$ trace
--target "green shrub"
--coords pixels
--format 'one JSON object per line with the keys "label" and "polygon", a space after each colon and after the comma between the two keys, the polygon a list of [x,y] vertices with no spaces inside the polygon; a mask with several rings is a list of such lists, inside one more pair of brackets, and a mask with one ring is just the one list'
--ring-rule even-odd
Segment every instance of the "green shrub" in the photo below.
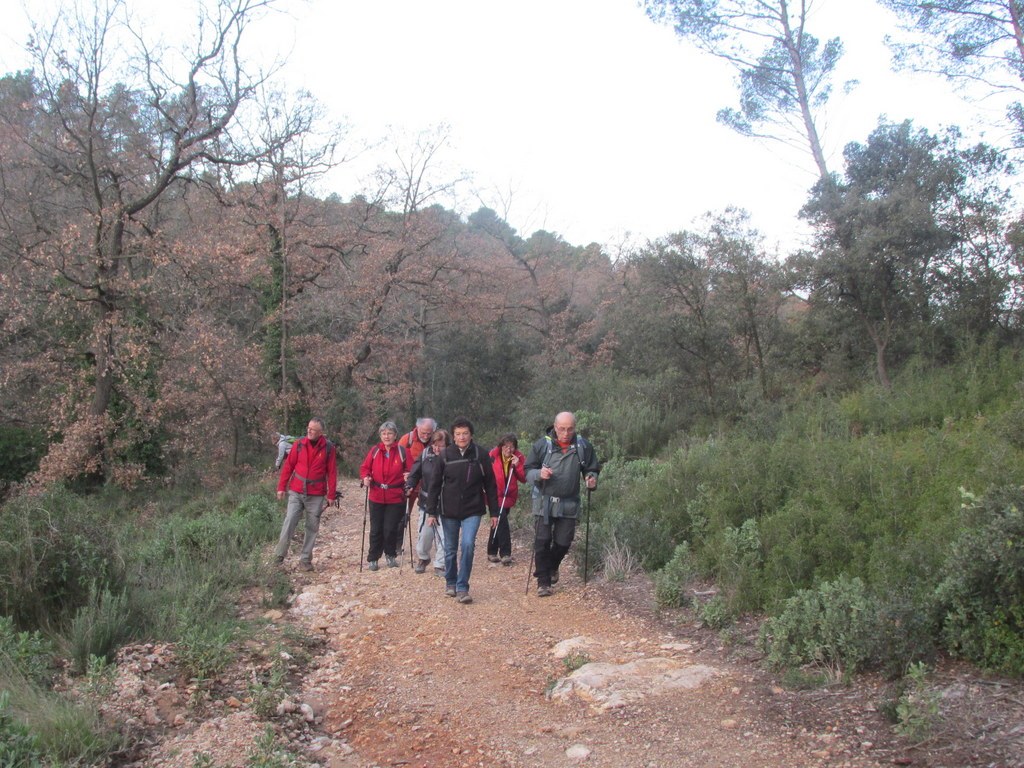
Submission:
{"label": "green shrub", "polygon": [[217,626],[194,626],[187,629],[178,643],[177,654],[182,665],[192,678],[199,680],[209,680],[214,678],[226,669],[234,660],[236,656],[234,649],[235,628],[227,625]]}
{"label": "green shrub", "polygon": [[817,589],[802,590],[787,601],[781,614],[766,621],[762,626],[759,642],[770,667],[783,668],[811,665],[828,669],[835,678],[851,674],[865,667],[875,658],[878,608],[861,579],[842,576],[835,581],[822,583]]}
{"label": "green shrub", "polygon": [[38,631],[31,632],[25,631],[19,632],[15,629],[13,619],[9,617],[0,616],[0,675],[5,670],[24,677],[30,682],[41,687],[47,687],[53,674],[55,657],[55,650],[52,643]]}
{"label": "green shrub", "polygon": [[1017,675],[1024,675],[1024,512],[1024,487],[1010,487],[993,491],[982,500],[965,492],[963,528],[953,546],[945,569],[946,577],[936,589],[937,601],[944,613],[943,636],[949,650],[987,668]]}
{"label": "green shrub", "polygon": [[566,655],[563,659],[563,664],[567,672],[571,673],[590,663],[590,656],[585,651],[579,650],[575,650]]}
{"label": "green shrub", "polygon": [[270,668],[264,679],[254,680],[250,683],[248,689],[252,702],[252,708],[255,714],[261,718],[268,719],[276,715],[278,705],[286,695],[286,682],[287,668],[280,651],[275,656]]}
{"label": "green shrub", "polygon": [[914,663],[909,668],[903,686],[903,690],[895,705],[896,729],[902,736],[919,741],[931,733],[939,720],[939,694],[928,688],[927,681],[928,668],[922,663]]}
{"label": "green shrub", "polygon": [[6,735],[12,744],[17,744],[17,758],[23,761],[7,763],[0,759],[0,765],[48,766],[61,765],[87,765],[104,764],[108,755],[122,745],[122,737],[103,724],[99,715],[91,705],[69,700],[60,695],[42,690],[23,678],[0,676],[0,729],[0,756],[3,752]]}
{"label": "green shrub", "polygon": [[129,600],[124,592],[115,595],[106,589],[98,592],[94,589],[93,597],[90,602],[80,608],[71,622],[67,632],[68,655],[72,662],[72,669],[77,674],[85,674],[91,657],[98,657],[112,662],[118,647],[132,637],[133,627],[130,619]]}
{"label": "green shrub", "polygon": [[700,620],[705,627],[717,630],[721,630],[730,625],[733,621],[735,616],[732,612],[728,603],[721,595],[715,595],[701,606],[699,613]]}
{"label": "green shrub", "polygon": [[98,584],[113,587],[122,581],[121,565],[111,512],[64,489],[57,489],[41,497],[21,496],[0,506],[0,614],[13,617],[17,625],[24,628],[40,627],[45,623],[58,624],[89,600],[91,585]]}
{"label": "green shrub", "polygon": [[23,724],[15,718],[10,705],[10,693],[5,690],[0,690],[0,766],[7,768],[36,768],[43,765],[37,737]]}
{"label": "green shrub", "polygon": [[253,747],[247,755],[246,764],[249,768],[295,768],[304,763],[288,753],[286,749],[278,744],[273,729],[268,726],[262,735],[258,737]]}
{"label": "green shrub", "polygon": [[21,481],[38,468],[39,460],[45,452],[47,444],[46,437],[43,431],[8,425],[0,425],[0,491],[9,483],[16,483]]}
{"label": "green shrub", "polygon": [[698,571],[688,542],[684,541],[676,547],[672,557],[665,566],[654,574],[654,594],[657,605],[661,608],[675,608],[684,606],[689,604],[688,590],[689,586],[698,576]]}
{"label": "green shrub", "polygon": [[755,519],[747,519],[739,528],[728,527],[723,530],[718,544],[708,547],[709,566],[722,590],[722,596],[727,604],[727,613],[732,616],[760,607],[763,581],[761,577],[762,553],[759,525]]}
{"label": "green shrub", "polygon": [[183,558],[190,561],[217,561],[245,559],[250,551],[275,537],[279,530],[280,515],[271,498],[267,495],[251,494],[244,497],[233,509],[223,510],[211,506],[202,508],[196,513],[181,512],[162,519],[153,534],[139,550],[140,557],[147,564],[172,562]]}

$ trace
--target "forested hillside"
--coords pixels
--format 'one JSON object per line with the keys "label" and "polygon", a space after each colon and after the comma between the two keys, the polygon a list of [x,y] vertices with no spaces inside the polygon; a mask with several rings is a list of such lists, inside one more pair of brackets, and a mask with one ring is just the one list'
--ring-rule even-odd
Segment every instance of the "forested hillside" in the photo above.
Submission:
{"label": "forested hillside", "polygon": [[[409,430],[418,416],[473,418],[484,445],[506,431],[536,437],[558,411],[571,408],[605,464],[588,510],[589,568],[614,579],[641,567],[655,574],[663,607],[689,606],[716,629],[748,613],[771,613],[762,638],[768,660],[780,666],[820,665],[839,675],[874,666],[899,676],[912,664],[951,652],[994,671],[1024,673],[1024,392],[1021,207],[1011,191],[1018,126],[1005,146],[969,143],[954,128],[937,136],[908,120],[886,122],[845,150],[839,169],[821,163],[801,216],[814,227],[814,242],[790,254],[769,249],[742,209],[715,210],[693,225],[613,254],[603,244],[570,244],[555,232],[519,233],[489,207],[461,213],[443,205],[430,137],[350,200],[311,191],[342,150],[311,96],[285,97],[240,57],[247,24],[265,2],[210,2],[206,26],[187,56],[171,56],[131,35],[118,2],[33,40],[34,67],[0,77],[0,445],[3,539],[19,557],[0,557],[0,611],[14,629],[67,628],[89,611],[114,615],[130,591],[159,603],[146,570],[179,568],[168,583],[201,583],[210,595],[228,583],[179,569],[223,536],[242,557],[276,531],[265,500],[249,499],[218,523],[203,523],[195,502],[151,501],[159,491],[184,500],[269,468],[278,432],[298,434],[311,416],[321,416],[350,470],[386,418]],[[767,51],[740,62],[743,109],[722,116],[750,136],[786,121],[819,159],[812,129],[838,49],[777,25]],[[690,39],[724,20],[693,18],[685,4],[649,2],[649,13]],[[112,530],[114,513],[148,530],[141,553]],[[192,625],[162,626],[152,617],[135,625],[136,634],[188,637]],[[76,671],[111,651],[99,641],[76,648]],[[178,594],[174,604],[206,621],[197,599]],[[922,4],[892,1],[911,23]]]}

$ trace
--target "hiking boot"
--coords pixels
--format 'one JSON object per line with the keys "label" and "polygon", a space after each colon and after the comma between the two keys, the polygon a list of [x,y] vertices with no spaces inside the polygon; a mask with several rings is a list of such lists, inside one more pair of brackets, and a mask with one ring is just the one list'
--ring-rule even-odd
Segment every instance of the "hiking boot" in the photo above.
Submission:
{"label": "hiking boot", "polygon": [[537,593],[538,597],[544,597],[551,596],[553,593],[552,587],[542,585],[538,586]]}
{"label": "hiking boot", "polygon": [[512,566],[512,558],[509,554],[501,557],[501,563],[505,566]]}
{"label": "hiking boot", "polygon": [[274,559],[275,564],[278,565],[283,565],[285,559],[284,556],[276,556]]}
{"label": "hiking boot", "polygon": [[424,573],[426,569],[426,566],[429,562],[429,560],[423,559],[419,559],[415,567],[414,568],[414,572],[418,574]]}
{"label": "hiking boot", "polygon": [[553,585],[559,583],[559,569],[554,569],[551,574],[551,584]]}
{"label": "hiking boot", "polygon": [[445,590],[445,596],[450,597],[456,597],[456,591],[454,586],[447,586]]}
{"label": "hiking boot", "polygon": [[395,568],[399,567],[399,563],[396,557],[390,556],[386,556],[387,567]]}
{"label": "hiking boot", "polygon": [[370,571],[377,571],[379,567],[378,565],[378,561],[374,560],[376,561],[369,561],[369,563],[368,567]]}
{"label": "hiking boot", "polygon": [[300,561],[299,566],[299,570],[309,572],[314,571],[314,568],[311,562]]}
{"label": "hiking boot", "polygon": [[467,604],[472,602],[472,598],[468,592],[458,592],[456,596],[457,601],[463,604]]}
{"label": "hiking boot", "polygon": [[488,561],[492,563],[496,563],[500,562],[500,558],[496,555],[488,555]]}
{"label": "hiking boot", "polygon": [[435,567],[434,570],[435,575],[442,577],[446,576],[445,575],[445,568],[441,567]]}

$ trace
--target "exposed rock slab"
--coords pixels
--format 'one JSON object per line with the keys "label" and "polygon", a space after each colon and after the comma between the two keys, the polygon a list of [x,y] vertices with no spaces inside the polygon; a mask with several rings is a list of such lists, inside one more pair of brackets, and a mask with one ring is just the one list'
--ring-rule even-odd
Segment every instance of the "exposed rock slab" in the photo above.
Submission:
{"label": "exposed rock slab", "polygon": [[608,710],[622,707],[649,697],[681,689],[695,689],[717,674],[717,669],[699,664],[689,664],[677,659],[656,657],[640,659],[620,664],[603,662],[594,662],[586,664],[558,682],[550,693],[553,700],[567,700],[574,695],[601,710]]}

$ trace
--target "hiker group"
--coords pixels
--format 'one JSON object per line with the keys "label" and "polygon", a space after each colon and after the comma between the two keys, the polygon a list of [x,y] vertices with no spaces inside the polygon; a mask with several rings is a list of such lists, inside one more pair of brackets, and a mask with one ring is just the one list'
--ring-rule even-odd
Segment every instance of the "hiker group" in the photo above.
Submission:
{"label": "hiker group", "polygon": [[[367,452],[358,473],[365,492],[363,545],[367,518],[370,526],[366,560],[370,571],[378,571],[382,555],[387,567],[398,567],[406,529],[416,574],[425,572],[428,566],[445,579],[445,595],[467,604],[473,601],[469,591],[477,535],[484,513],[489,514],[488,561],[512,566],[512,542],[508,516],[518,500],[519,483],[530,484],[535,537],[531,556],[538,597],[550,596],[559,579],[559,567],[570,548],[582,510],[581,489],[596,489],[600,465],[592,445],[576,432],[576,419],[572,412],[560,412],[545,435],[532,444],[527,457],[518,450],[518,438],[509,432],[488,452],[475,442],[472,422],[462,416],[453,421],[449,430],[439,429],[434,418],[419,418],[414,429],[400,437],[396,423],[386,420],[378,429],[380,441]],[[279,435],[278,499],[289,498],[275,557],[282,564],[299,519],[305,514],[305,534],[298,567],[312,571],[312,554],[323,509],[338,502],[336,449],[324,435],[324,423],[312,418],[302,439]],[[419,512],[415,545],[409,523],[414,499]]]}

